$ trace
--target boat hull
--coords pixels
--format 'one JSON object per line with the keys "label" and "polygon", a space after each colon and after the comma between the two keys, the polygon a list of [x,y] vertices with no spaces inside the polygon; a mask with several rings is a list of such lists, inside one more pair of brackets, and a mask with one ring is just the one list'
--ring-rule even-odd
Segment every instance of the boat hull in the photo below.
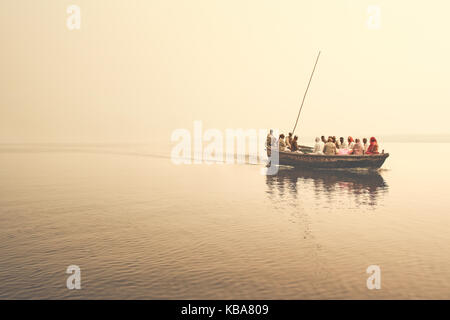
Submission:
{"label": "boat hull", "polygon": [[368,169],[379,169],[390,155],[387,153],[372,155],[365,155],[361,156],[349,155],[331,155],[309,154],[304,154],[292,152],[279,152],[279,165],[288,165],[298,167],[310,168],[345,169],[357,169],[361,168]]}

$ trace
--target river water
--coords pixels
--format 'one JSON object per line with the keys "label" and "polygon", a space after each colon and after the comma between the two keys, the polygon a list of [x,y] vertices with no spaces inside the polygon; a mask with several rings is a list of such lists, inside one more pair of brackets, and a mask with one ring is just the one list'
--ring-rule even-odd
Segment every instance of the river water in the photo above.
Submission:
{"label": "river water", "polygon": [[[174,165],[166,153],[141,145],[0,145],[0,299],[65,299],[69,298],[148,299],[397,299],[405,298],[450,299],[450,219],[448,145],[389,143],[381,147],[391,154],[379,172],[349,172],[296,170],[281,168],[276,176],[261,175],[262,165],[239,164],[189,165]],[[81,271],[81,290],[68,290],[66,285],[68,265],[78,265]],[[381,290],[369,290],[366,285],[369,265],[378,265],[381,271]]]}

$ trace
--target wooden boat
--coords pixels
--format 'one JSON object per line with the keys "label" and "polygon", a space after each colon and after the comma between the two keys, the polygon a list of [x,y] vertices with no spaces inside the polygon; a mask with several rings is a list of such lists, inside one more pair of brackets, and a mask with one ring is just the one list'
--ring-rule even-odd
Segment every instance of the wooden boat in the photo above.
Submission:
{"label": "wooden boat", "polygon": [[389,153],[384,153],[373,155],[363,155],[359,156],[353,155],[326,155],[306,153],[301,153],[285,151],[279,151],[279,165],[287,165],[296,167],[311,168],[343,169],[356,169],[360,168],[367,169],[376,169],[380,168],[389,156]]}
{"label": "wooden boat", "polygon": [[[389,153],[384,153],[372,155],[363,155],[359,156],[351,155],[329,155],[313,154],[313,148],[301,145],[299,149],[301,153],[286,151],[279,151],[279,165],[287,165],[302,168],[338,169],[376,169],[380,168],[389,156]],[[294,134],[305,100],[312,79],[320,56],[321,52],[319,51],[307,86],[302,100],[295,124],[291,132]],[[268,156],[270,156],[270,150],[268,150]]]}

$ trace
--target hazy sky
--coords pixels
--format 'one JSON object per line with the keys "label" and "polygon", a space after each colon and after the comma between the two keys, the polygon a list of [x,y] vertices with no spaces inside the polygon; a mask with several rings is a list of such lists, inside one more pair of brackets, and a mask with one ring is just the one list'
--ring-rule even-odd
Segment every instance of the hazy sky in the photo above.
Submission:
{"label": "hazy sky", "polygon": [[[448,1],[374,0],[316,0],[312,1],[294,0],[119,0],[2,0],[0,4],[0,29],[1,39],[0,62],[0,142],[135,142],[157,140],[170,142],[170,133],[177,128],[192,128],[193,120],[202,120],[205,128],[260,128],[277,127],[286,131],[291,129],[318,50],[322,53],[303,112],[298,129],[299,135],[354,135],[428,133],[448,133],[450,97],[449,83],[450,63],[449,19],[450,5]],[[72,3],[81,7],[81,29],[70,31],[66,26],[66,9]],[[373,31],[366,26],[368,5],[379,5],[381,9],[381,28]]]}

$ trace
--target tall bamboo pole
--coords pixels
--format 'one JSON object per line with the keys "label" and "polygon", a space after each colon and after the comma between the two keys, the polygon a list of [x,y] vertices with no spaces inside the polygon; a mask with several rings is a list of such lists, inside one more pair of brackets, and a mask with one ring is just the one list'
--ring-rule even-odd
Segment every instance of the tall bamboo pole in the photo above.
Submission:
{"label": "tall bamboo pole", "polygon": [[303,97],[299,112],[293,129],[292,132],[293,136],[297,126],[300,114],[302,110],[306,96],[312,80],[314,72],[316,68],[321,52],[320,50],[319,52],[316,59],[313,70],[312,71],[308,84]]}

